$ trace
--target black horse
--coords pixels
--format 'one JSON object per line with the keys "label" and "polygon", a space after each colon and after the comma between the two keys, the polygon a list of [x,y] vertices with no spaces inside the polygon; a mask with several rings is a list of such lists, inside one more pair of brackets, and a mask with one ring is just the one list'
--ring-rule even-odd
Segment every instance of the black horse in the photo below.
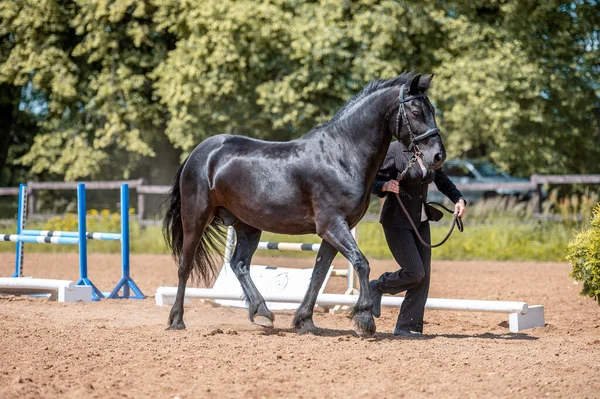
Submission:
{"label": "black horse", "polygon": [[292,322],[299,333],[317,331],[312,318],[317,295],[332,261],[338,251],[353,264],[360,282],[360,295],[352,313],[354,328],[360,336],[372,336],[376,329],[372,315],[368,281],[370,268],[367,260],[358,247],[350,232],[366,212],[371,185],[383,161],[393,135],[421,157],[427,168],[438,169],[445,160],[445,150],[436,125],[434,108],[425,95],[432,78],[406,72],[396,78],[371,82],[339,111],[330,122],[313,130],[299,139],[287,142],[267,142],[237,135],[215,135],[205,140],[196,147],[178,171],[169,198],[169,207],[163,222],[165,238],[179,267],[178,291],[169,319],[169,329],[184,329],[183,306],[186,284],[191,272],[209,282],[215,274],[216,260],[213,256],[218,247],[223,225],[235,227],[237,241],[231,264],[249,302],[249,317],[252,322],[265,327],[273,328],[274,314],[267,309],[264,300],[250,277],[249,268],[262,231],[294,235],[316,233],[322,240],[308,291]]}

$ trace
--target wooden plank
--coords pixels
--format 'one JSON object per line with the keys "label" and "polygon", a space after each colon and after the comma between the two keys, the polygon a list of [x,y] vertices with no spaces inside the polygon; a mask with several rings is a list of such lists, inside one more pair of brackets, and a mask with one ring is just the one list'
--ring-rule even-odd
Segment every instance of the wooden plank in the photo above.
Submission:
{"label": "wooden plank", "polygon": [[531,181],[535,184],[579,184],[583,183],[592,184],[600,184],[600,175],[539,175],[535,174],[531,176]]}
{"label": "wooden plank", "polygon": [[[521,183],[515,182],[513,183],[483,183],[461,184],[462,183],[455,184],[458,189],[462,191],[486,191],[509,190],[536,190],[536,184],[531,182],[523,182]],[[431,190],[437,190],[435,185],[431,185]]]}
{"label": "wooden plank", "polygon": [[139,189],[138,191],[137,197],[138,217],[138,221],[142,221],[144,219],[145,215],[145,195],[139,192]]}
{"label": "wooden plank", "polygon": [[170,192],[171,186],[165,185],[144,185],[138,187],[137,190],[138,193],[147,194],[161,194],[166,195]]}
{"label": "wooden plank", "polygon": [[5,188],[0,188],[0,196],[8,196],[19,195],[19,188],[17,187],[7,187]]}
{"label": "wooden plank", "polygon": [[86,189],[94,190],[107,189],[120,189],[122,184],[128,184],[130,188],[139,188],[143,183],[143,179],[137,179],[135,180],[102,181],[95,182],[97,181],[63,182],[28,182],[27,185],[29,190],[71,190],[76,189],[78,184],[83,183],[86,185]]}
{"label": "wooden plank", "polygon": [[158,226],[162,225],[162,219],[143,219],[145,220],[140,220],[138,221],[140,225],[140,226],[145,227],[154,226]]}

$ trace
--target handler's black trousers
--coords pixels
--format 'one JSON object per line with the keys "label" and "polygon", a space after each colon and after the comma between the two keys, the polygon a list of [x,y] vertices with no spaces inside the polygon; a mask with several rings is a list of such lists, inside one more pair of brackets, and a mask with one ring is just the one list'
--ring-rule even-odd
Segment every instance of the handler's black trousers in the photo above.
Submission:
{"label": "handler's black trousers", "polygon": [[[405,298],[402,304],[395,329],[400,329],[423,332],[423,319],[425,304],[429,293],[431,264],[431,249],[423,246],[418,239],[412,229],[405,229],[398,227],[389,227],[383,226],[384,232],[390,251],[401,268],[397,271],[384,273],[377,281],[376,289],[381,292],[394,295],[406,291]],[[428,220],[420,224],[418,231],[425,242],[430,242],[430,228]]]}

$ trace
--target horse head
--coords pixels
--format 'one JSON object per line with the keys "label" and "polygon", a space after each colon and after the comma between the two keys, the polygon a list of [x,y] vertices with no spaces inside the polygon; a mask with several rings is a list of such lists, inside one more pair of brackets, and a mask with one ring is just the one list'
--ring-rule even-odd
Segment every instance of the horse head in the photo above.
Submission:
{"label": "horse head", "polygon": [[426,77],[417,74],[400,87],[398,98],[399,106],[396,121],[395,135],[409,150],[419,157],[427,168],[435,170],[440,168],[446,159],[446,153],[435,118],[435,109],[427,97],[426,93],[430,85],[433,75]]}

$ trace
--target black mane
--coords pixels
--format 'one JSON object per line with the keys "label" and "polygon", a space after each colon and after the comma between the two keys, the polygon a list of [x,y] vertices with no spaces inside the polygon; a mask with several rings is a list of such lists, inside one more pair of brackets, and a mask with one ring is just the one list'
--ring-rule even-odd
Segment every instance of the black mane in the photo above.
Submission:
{"label": "black mane", "polygon": [[[357,94],[350,99],[345,104],[335,115],[330,122],[333,122],[338,119],[350,108],[355,104],[363,99],[376,92],[385,88],[398,87],[410,81],[417,73],[410,71],[408,72],[404,72],[397,76],[396,77],[384,80],[376,80],[369,83],[364,87],[362,91]],[[422,92],[426,92],[429,87],[429,80],[425,85],[425,79],[422,79],[419,86]]]}

